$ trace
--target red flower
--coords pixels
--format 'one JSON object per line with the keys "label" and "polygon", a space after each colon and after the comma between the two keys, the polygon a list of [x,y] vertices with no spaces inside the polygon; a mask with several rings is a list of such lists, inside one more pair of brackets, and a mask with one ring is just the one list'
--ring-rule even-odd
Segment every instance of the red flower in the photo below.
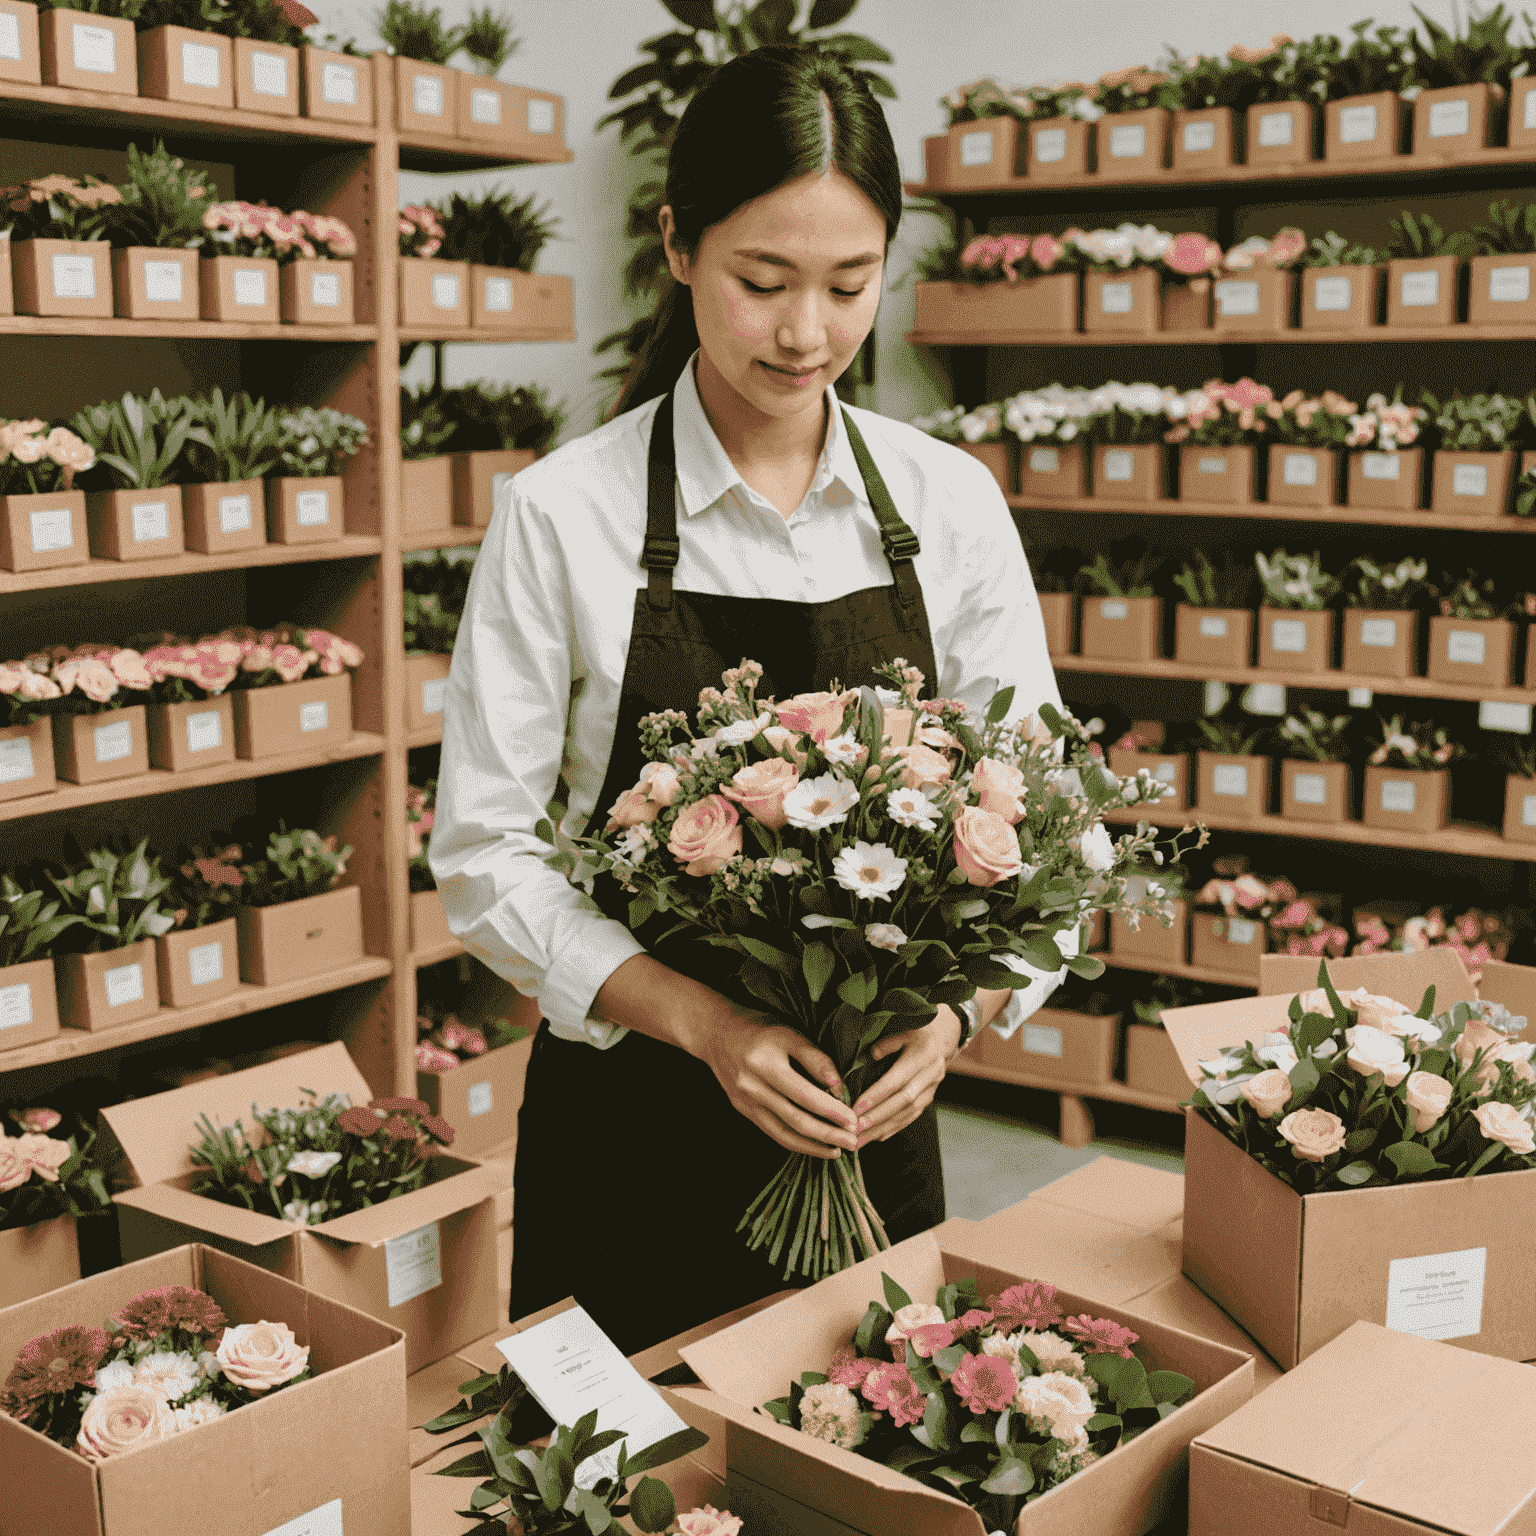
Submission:
{"label": "red flower", "polygon": [[381,1133],[386,1139],[394,1141],[413,1141],[417,1139],[418,1127],[402,1115],[390,1115],[379,1128]]}
{"label": "red flower", "polygon": [[832,1383],[843,1385],[856,1390],[861,1388],[866,1379],[879,1362],[857,1358],[851,1346],[844,1346],[835,1351],[827,1379]]}
{"label": "red flower", "polygon": [[371,1108],[363,1106],[353,1106],[341,1112],[338,1118],[338,1124],[342,1130],[361,1137],[371,1136],[379,1131],[381,1123],[380,1119]]}
{"label": "red flower", "polygon": [[1013,1403],[1018,1385],[1008,1361],[995,1356],[967,1354],[949,1380],[964,1406],[974,1414],[1002,1411]]}
{"label": "red flower", "polygon": [[421,1116],[430,1113],[430,1106],[418,1098],[398,1096],[378,1098],[369,1101],[367,1108],[387,1114],[403,1114]]}
{"label": "red flower", "polygon": [[891,1412],[895,1424],[899,1427],[921,1422],[927,1406],[927,1398],[918,1388],[904,1364],[882,1362],[874,1366],[865,1378],[861,1388],[862,1395],[874,1408]]}
{"label": "red flower", "polygon": [[1065,1333],[1080,1343],[1087,1354],[1115,1354],[1128,1359],[1133,1357],[1129,1346],[1140,1339],[1137,1334],[1108,1319],[1095,1319],[1083,1314],[1077,1317],[1066,1319],[1062,1326]]}
{"label": "red flower", "polygon": [[1025,1328],[1035,1331],[1043,1331],[1054,1327],[1062,1318],[1062,1313],[1055,1303],[1056,1287],[1044,1282],[1027,1282],[1007,1288],[1000,1296],[988,1298],[998,1328],[1006,1334]]}
{"label": "red flower", "polygon": [[47,1396],[66,1393],[78,1388],[94,1388],[95,1373],[110,1347],[111,1340],[103,1329],[67,1325],[30,1340],[19,1353],[4,1387],[4,1398],[25,1408]]}

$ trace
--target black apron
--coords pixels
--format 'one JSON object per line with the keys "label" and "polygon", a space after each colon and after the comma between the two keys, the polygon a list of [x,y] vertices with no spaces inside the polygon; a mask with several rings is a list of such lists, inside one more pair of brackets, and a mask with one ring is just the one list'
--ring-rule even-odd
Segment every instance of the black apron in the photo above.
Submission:
{"label": "black apron", "polygon": [[[632,1032],[607,1051],[555,1037],[545,1025],[536,1036],[527,1075],[516,1153],[511,1320],[573,1295],[626,1353],[632,1353],[785,1287],[779,1272],[735,1230],[743,1212],[789,1154],[734,1108],[708,1066],[674,1046]],[[643,761],[637,729],[641,716],[670,708],[695,713],[699,693],[746,657],[763,664],[759,695],[784,699],[801,692],[873,684],[872,666],[903,656],[937,685],[927,613],[912,560],[919,541],[897,512],[859,431],[845,411],[843,421],[875,513],[894,580],[820,605],[673,591],[672,570],[679,558],[672,398],[669,393],[655,412],[649,446],[647,532],[641,558],[648,584],[636,594],[630,643],[607,776],[592,816],[598,825],[620,793],[636,784]],[[893,1243],[938,1224],[946,1215],[936,1116],[931,1105],[913,1125],[860,1153],[867,1188]],[[730,980],[731,954],[692,940],[656,949],[643,928],[637,935],[661,960],[752,1007],[761,1007]],[[628,898],[611,880],[599,882],[599,902],[610,915],[625,920]]]}

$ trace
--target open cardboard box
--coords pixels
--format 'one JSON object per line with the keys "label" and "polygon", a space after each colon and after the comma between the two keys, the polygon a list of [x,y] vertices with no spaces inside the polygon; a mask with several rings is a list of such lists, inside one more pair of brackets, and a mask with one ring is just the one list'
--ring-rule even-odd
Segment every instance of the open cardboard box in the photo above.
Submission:
{"label": "open cardboard box", "polygon": [[[680,1350],[708,1390],[688,1394],[726,1419],[727,1500],[755,1536],[902,1532],[904,1536],[983,1536],[982,1520],[967,1504],[874,1462],[779,1425],[755,1409],[783,1392],[804,1370],[821,1368],[854,1331],[870,1300],[881,1296],[881,1272],[892,1275],[915,1299],[931,1298],[946,1281],[974,1273],[984,1296],[1024,1279],[1016,1270],[990,1267],[942,1249],[935,1234],[926,1232]],[[1249,1356],[1064,1289],[1060,1300],[1068,1312],[1090,1311],[1113,1318],[1139,1333],[1157,1367],[1178,1370],[1196,1380],[1198,1391],[1192,1401],[1138,1438],[1024,1508],[1016,1525],[1019,1536],[1141,1535],[1171,1513],[1182,1491],[1188,1443],[1249,1399],[1254,1371]]]}
{"label": "open cardboard box", "polygon": [[505,1180],[502,1170],[446,1155],[435,1158],[425,1187],[361,1211],[308,1227],[192,1194],[190,1149],[200,1115],[227,1126],[258,1108],[299,1107],[308,1088],[320,1095],[345,1092],[354,1104],[365,1104],[373,1095],[343,1045],[334,1043],[232,1074],[103,1109],[102,1118],[121,1149],[135,1187],[116,1195],[123,1255],[130,1261],[194,1240],[207,1243],[402,1329],[407,1333],[407,1367],[412,1373],[483,1335],[494,1323],[497,1307],[495,1197]]}

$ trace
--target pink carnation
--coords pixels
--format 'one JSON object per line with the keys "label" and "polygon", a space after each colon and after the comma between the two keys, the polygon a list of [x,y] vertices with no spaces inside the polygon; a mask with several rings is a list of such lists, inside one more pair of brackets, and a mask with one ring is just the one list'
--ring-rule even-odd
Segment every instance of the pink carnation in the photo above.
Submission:
{"label": "pink carnation", "polygon": [[1083,1314],[1077,1317],[1066,1319],[1062,1326],[1063,1331],[1080,1343],[1087,1354],[1115,1354],[1125,1358],[1132,1358],[1131,1345],[1139,1340],[1137,1334],[1108,1319],[1095,1319]]}
{"label": "pink carnation", "polygon": [[1027,1282],[1007,1288],[1001,1295],[989,1299],[998,1328],[1007,1335],[1024,1327],[1036,1332],[1046,1331],[1061,1322],[1063,1314],[1055,1302],[1056,1287],[1044,1282]]}
{"label": "pink carnation", "polygon": [[862,1396],[876,1409],[890,1412],[895,1424],[899,1427],[922,1422],[928,1399],[918,1388],[904,1364],[882,1362],[869,1371],[861,1387]]}
{"label": "pink carnation", "polygon": [[1176,236],[1164,259],[1165,264],[1174,272],[1187,276],[1197,276],[1210,272],[1221,263],[1222,247],[1197,232],[1188,232]]}
{"label": "pink carnation", "polygon": [[956,1368],[949,1381],[964,1406],[974,1414],[1000,1412],[1012,1404],[1018,1385],[1012,1369],[1006,1360],[996,1356],[968,1354]]}
{"label": "pink carnation", "polygon": [[872,1370],[879,1362],[857,1358],[852,1347],[844,1346],[835,1351],[827,1379],[833,1383],[856,1389],[861,1387]]}

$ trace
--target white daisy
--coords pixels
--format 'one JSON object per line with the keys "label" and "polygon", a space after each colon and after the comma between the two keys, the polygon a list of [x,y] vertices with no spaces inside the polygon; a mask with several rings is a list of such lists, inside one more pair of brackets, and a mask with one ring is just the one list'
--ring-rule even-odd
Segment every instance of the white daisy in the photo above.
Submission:
{"label": "white daisy", "polygon": [[134,1371],[132,1364],[127,1360],[119,1358],[100,1368],[96,1371],[95,1386],[97,1391],[104,1391],[133,1384]]}
{"label": "white daisy", "polygon": [[842,821],[858,802],[858,790],[852,783],[834,773],[799,782],[785,797],[784,808],[789,824],[803,830],[819,831]]}
{"label": "white daisy", "polygon": [[833,874],[839,885],[865,899],[888,900],[891,893],[900,887],[905,877],[907,861],[899,857],[886,845],[856,841],[851,848],[845,848],[836,857],[833,864]]}
{"label": "white daisy", "polygon": [[873,923],[866,926],[865,938],[868,943],[875,947],[894,952],[907,942],[907,935],[897,925],[886,923]]}
{"label": "white daisy", "polygon": [[753,719],[734,722],[715,733],[714,739],[718,746],[732,747],[745,745],[754,739],[772,720],[771,713],[765,711]]}
{"label": "white daisy", "polygon": [[839,766],[855,766],[862,762],[867,755],[866,750],[854,735],[848,733],[844,733],[826,739],[821,745],[821,749],[830,762]]}
{"label": "white daisy", "polygon": [[188,1352],[157,1351],[140,1360],[133,1372],[133,1384],[147,1388],[168,1403],[175,1402],[197,1387],[201,1378],[196,1359]]}
{"label": "white daisy", "polygon": [[898,788],[891,792],[887,800],[889,814],[898,824],[907,827],[916,827],[924,831],[934,831],[938,825],[939,808],[922,789],[911,788]]}

